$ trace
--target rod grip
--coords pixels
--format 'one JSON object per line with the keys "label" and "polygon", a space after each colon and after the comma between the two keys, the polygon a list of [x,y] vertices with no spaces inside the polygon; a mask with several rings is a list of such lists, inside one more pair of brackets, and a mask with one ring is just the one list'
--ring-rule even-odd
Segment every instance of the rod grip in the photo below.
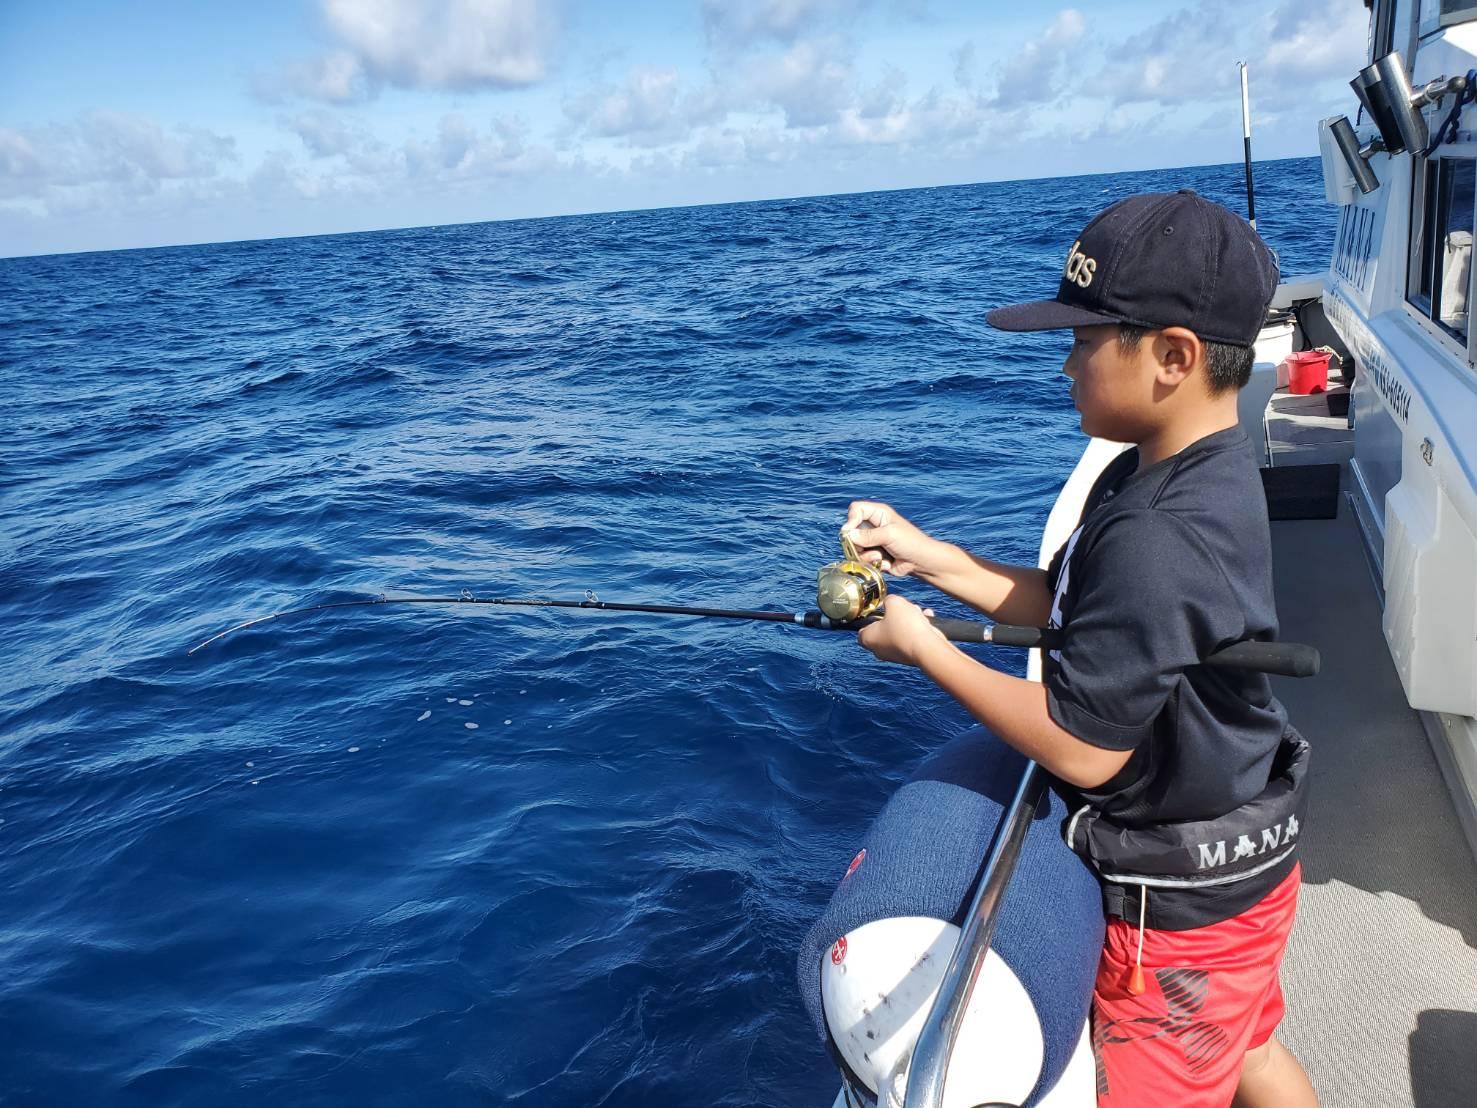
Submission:
{"label": "rod grip", "polygon": [[[951,641],[965,643],[987,643],[991,641],[991,626],[982,622],[940,617],[930,617],[931,624]],[[1037,629],[1021,629],[1034,631]]]}
{"label": "rod grip", "polygon": [[1003,624],[995,624],[991,629],[989,641],[997,645],[1030,648],[1056,649],[1060,647],[1062,639],[1060,632],[1044,628]]}
{"label": "rod grip", "polygon": [[[1321,658],[1316,647],[1301,643],[1244,641],[1230,646],[1206,658],[1203,663],[1218,667],[1300,678],[1316,676],[1320,670]],[[1059,631],[1041,628],[995,624],[987,641],[998,645],[1030,648],[1057,649],[1063,640]],[[961,639],[955,641],[982,641],[978,639]],[[954,637],[945,631],[946,637]]]}
{"label": "rod grip", "polygon": [[1317,676],[1321,667],[1321,658],[1317,649],[1311,645],[1289,642],[1268,642],[1246,641],[1234,644],[1209,657],[1206,663],[1220,667],[1253,671],[1298,678]]}
{"label": "rod grip", "polygon": [[[1316,647],[1301,643],[1247,641],[1234,644],[1204,659],[1205,665],[1298,678],[1317,676],[1322,660]],[[1063,640],[1062,632],[1055,629],[1004,624],[993,624],[943,617],[931,617],[930,622],[950,641],[1022,648],[1059,649]],[[858,630],[880,617],[873,616],[856,622],[828,624],[836,630]],[[807,613],[806,623],[810,626],[822,626],[820,612]]]}

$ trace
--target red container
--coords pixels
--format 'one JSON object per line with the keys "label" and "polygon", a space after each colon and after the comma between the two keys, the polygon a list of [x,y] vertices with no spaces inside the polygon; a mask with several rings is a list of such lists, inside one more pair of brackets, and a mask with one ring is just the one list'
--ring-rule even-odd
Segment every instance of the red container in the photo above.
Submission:
{"label": "red container", "polygon": [[1288,388],[1290,393],[1303,395],[1326,392],[1328,387],[1328,370],[1331,356],[1328,352],[1306,351],[1291,354],[1287,359],[1289,383]]}

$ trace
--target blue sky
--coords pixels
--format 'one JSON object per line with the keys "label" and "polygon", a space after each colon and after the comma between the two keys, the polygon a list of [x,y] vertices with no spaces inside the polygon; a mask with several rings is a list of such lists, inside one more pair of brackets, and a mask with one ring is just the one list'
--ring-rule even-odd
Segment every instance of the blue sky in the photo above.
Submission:
{"label": "blue sky", "polygon": [[1235,161],[1241,156],[1237,60],[1251,62],[1255,155],[1269,159],[1316,152],[1316,120],[1354,107],[1347,81],[1360,66],[1368,29],[1361,0],[1098,0],[1080,4],[934,0],[268,0],[229,6],[172,0],[5,0],[0,5],[0,256],[279,236]]}

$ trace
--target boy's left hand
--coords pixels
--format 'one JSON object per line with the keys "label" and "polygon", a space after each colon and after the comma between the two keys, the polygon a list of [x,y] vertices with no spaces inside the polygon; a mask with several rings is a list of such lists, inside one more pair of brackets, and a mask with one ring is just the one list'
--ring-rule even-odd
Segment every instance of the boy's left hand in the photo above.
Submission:
{"label": "boy's left hand", "polygon": [[932,609],[925,609],[896,594],[889,594],[884,603],[885,617],[858,632],[858,642],[881,660],[919,666],[923,654],[947,642],[943,634],[928,621],[933,614]]}

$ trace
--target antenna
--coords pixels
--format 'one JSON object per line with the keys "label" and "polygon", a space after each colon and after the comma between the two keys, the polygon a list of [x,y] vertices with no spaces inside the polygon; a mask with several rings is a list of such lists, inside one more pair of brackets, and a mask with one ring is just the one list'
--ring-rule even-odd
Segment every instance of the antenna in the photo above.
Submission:
{"label": "antenna", "polygon": [[1250,120],[1247,63],[1237,62],[1240,73],[1244,144],[1245,179],[1249,222],[1254,231],[1256,226],[1251,150],[1251,127]]}

